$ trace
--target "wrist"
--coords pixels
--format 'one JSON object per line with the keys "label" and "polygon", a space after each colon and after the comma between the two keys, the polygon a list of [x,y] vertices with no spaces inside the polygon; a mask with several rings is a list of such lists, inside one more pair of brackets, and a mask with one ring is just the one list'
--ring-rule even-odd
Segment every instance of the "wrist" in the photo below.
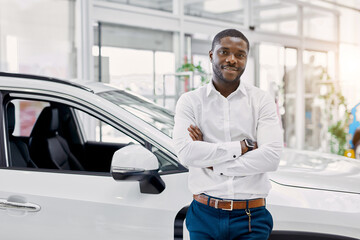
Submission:
{"label": "wrist", "polygon": [[240,140],[241,148],[242,153],[240,154],[244,154],[248,151],[248,147],[246,145],[244,140],[242,140],[241,142]]}

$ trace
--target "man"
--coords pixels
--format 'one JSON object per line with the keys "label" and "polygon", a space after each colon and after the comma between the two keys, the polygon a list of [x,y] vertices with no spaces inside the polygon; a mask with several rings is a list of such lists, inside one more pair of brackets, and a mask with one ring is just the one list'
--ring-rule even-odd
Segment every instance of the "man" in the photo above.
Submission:
{"label": "man", "polygon": [[271,215],[265,207],[265,199],[271,187],[266,173],[277,169],[283,145],[279,121],[274,100],[265,92],[240,80],[246,66],[249,50],[249,43],[246,37],[240,32],[234,29],[227,29],[217,34],[214,39],[209,54],[213,69],[213,79],[209,84],[191,92],[186,93],[181,96],[177,104],[173,137],[175,147],[180,161],[189,168],[189,177],[188,182],[190,190],[194,195],[194,199],[187,212],[186,223],[192,240],[205,239],[267,239],[272,229],[273,224]]}

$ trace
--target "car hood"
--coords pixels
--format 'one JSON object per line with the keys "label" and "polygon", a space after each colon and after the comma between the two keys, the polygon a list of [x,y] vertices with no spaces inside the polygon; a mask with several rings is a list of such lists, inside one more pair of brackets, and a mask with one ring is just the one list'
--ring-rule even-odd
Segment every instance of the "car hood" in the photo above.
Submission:
{"label": "car hood", "polygon": [[275,183],[288,186],[335,191],[360,194],[360,160],[348,158],[336,155],[314,152],[285,149],[282,156],[278,170],[269,174],[270,179]]}

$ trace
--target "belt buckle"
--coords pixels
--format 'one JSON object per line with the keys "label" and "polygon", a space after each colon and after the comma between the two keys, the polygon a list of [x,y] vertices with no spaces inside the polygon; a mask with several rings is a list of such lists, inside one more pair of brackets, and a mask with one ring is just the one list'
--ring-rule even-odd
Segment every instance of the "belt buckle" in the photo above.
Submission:
{"label": "belt buckle", "polygon": [[[222,200],[220,201],[226,202],[230,202],[230,209],[222,208],[221,207],[222,210],[231,211],[233,210],[233,200]],[[215,199],[215,208],[218,209],[218,204],[219,200],[217,199]]]}
{"label": "belt buckle", "polygon": [[222,209],[228,211],[232,211],[233,209],[233,200],[223,200],[226,202],[230,202],[230,209]]}

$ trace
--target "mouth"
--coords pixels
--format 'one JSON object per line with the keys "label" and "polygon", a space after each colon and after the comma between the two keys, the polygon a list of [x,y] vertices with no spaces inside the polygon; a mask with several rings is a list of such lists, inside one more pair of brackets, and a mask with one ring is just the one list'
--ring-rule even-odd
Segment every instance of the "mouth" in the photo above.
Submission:
{"label": "mouth", "polygon": [[221,69],[229,71],[239,71],[239,68],[230,66],[226,65],[228,66],[221,66]]}

